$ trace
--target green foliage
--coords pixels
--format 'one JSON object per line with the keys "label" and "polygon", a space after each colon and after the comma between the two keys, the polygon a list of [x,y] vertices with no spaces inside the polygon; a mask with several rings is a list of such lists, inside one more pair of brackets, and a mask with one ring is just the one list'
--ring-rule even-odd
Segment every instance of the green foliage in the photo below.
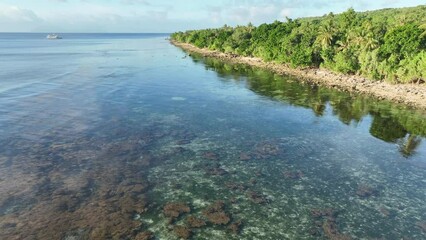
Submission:
{"label": "green foliage", "polygon": [[408,58],[401,61],[400,66],[397,73],[399,77],[401,82],[425,82],[426,80],[426,51],[422,51],[416,55],[412,58]]}
{"label": "green foliage", "polygon": [[384,38],[384,44],[380,48],[381,55],[385,58],[389,58],[393,53],[395,56],[394,64],[398,64],[400,60],[410,57],[417,53],[420,49],[424,49],[425,45],[423,37],[421,37],[422,31],[417,25],[411,24],[407,24],[395,28],[387,33]]}
{"label": "green foliage", "polygon": [[334,62],[335,62],[333,70],[347,74],[353,74],[358,71],[359,65],[358,60],[356,54],[351,50],[343,50],[345,51],[338,52],[334,58]]}
{"label": "green foliage", "polygon": [[364,51],[358,56],[360,67],[360,71],[359,69],[360,74],[365,76],[371,79],[382,79],[382,75],[379,72],[378,50],[377,49],[373,51]]}
{"label": "green foliage", "polygon": [[[406,136],[407,132],[403,126],[398,123],[395,119],[387,118],[385,118],[379,115],[375,116],[371,126],[370,131],[371,135],[377,138],[387,142],[395,142],[399,139],[403,138]],[[393,129],[390,132],[389,129]]]}
{"label": "green foliage", "polygon": [[293,20],[289,19],[285,22],[276,21],[270,24],[263,24],[257,27],[250,23],[246,26],[230,27],[226,25],[221,28],[172,33],[171,38],[177,41],[190,43],[198,47],[239,55],[259,57],[265,61],[273,61],[288,64],[294,67],[320,67],[347,74],[359,74],[372,79],[401,83],[425,80],[426,22],[426,5],[412,8],[386,9],[375,11],[357,13],[352,8],[343,13],[335,15],[331,13],[322,17],[304,18]]}

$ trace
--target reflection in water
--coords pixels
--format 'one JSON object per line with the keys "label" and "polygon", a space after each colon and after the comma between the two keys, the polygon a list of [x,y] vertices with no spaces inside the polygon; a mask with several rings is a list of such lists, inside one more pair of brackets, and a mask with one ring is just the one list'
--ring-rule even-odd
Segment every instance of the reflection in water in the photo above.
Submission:
{"label": "reflection in water", "polygon": [[426,132],[424,115],[386,103],[334,91],[314,85],[300,84],[297,80],[241,65],[225,64],[217,60],[198,57],[183,58],[180,50],[159,39],[114,40],[104,38],[80,43],[77,48],[73,42],[62,41],[37,51],[82,52],[57,59],[43,58],[38,65],[29,58],[25,70],[21,70],[26,54],[20,55],[19,64],[10,59],[10,65],[0,66],[12,86],[17,78],[28,78],[28,71],[40,73],[34,86],[5,90],[0,98],[0,239],[177,239],[181,238],[210,239],[424,239],[426,229],[426,178],[424,137]]}
{"label": "reflection in water", "polygon": [[251,90],[259,94],[299,106],[311,108],[316,116],[323,116],[328,103],[331,107],[334,115],[338,116],[339,120],[345,124],[358,123],[366,116],[371,116],[373,119],[370,129],[371,135],[386,142],[404,142],[402,149],[408,150],[410,154],[405,153],[405,150],[400,150],[402,154],[407,157],[412,155],[421,142],[421,138],[415,136],[426,137],[426,123],[425,112],[419,111],[413,114],[413,111],[384,101],[379,102],[376,100],[363,96],[352,96],[348,94],[311,84],[300,84],[298,80],[291,77],[282,77],[268,71],[255,68],[245,65],[227,63],[218,59],[208,58],[203,58],[197,54],[193,54],[194,62],[203,62],[207,69],[211,69],[217,72],[219,77],[226,79],[233,80],[246,79]]}
{"label": "reflection in water", "polygon": [[371,135],[377,138],[387,142],[397,142],[398,139],[400,139],[404,138],[407,134],[407,132],[404,127],[400,125],[397,121],[392,118],[388,118],[388,117],[385,118],[380,115],[376,114],[375,114],[371,125],[370,130]]}
{"label": "reflection in water", "polygon": [[408,135],[408,136],[403,139],[400,139],[399,142],[399,150],[403,156],[408,158],[414,154],[416,148],[419,147],[422,139],[418,136],[411,134]]}

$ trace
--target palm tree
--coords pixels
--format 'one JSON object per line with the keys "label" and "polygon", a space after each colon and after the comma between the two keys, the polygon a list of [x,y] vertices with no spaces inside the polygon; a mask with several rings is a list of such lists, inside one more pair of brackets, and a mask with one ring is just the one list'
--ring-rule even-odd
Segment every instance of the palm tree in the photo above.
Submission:
{"label": "palm tree", "polygon": [[319,29],[319,34],[317,37],[316,41],[320,44],[323,49],[327,48],[330,46],[331,46],[333,39],[334,39],[335,29],[331,21],[327,21],[326,24],[320,26]]}
{"label": "palm tree", "polygon": [[379,45],[379,41],[374,38],[372,33],[370,32],[364,37],[363,41],[364,49],[368,51],[369,51],[376,49]]}
{"label": "palm tree", "polygon": [[339,40],[335,43],[340,46],[337,48],[339,51],[343,51],[347,49],[351,46],[350,39],[346,38],[343,40]]}
{"label": "palm tree", "polygon": [[399,143],[399,150],[402,154],[403,156],[407,158],[412,155],[414,154],[415,149],[419,146],[421,142],[421,138],[415,135],[409,134],[409,136]]}
{"label": "palm tree", "polygon": [[398,25],[401,26],[402,26],[408,23],[408,18],[404,13],[403,15],[399,15],[396,19]]}
{"label": "palm tree", "polygon": [[254,26],[250,21],[247,26],[247,29],[250,34],[252,31],[253,31],[255,27]]}
{"label": "palm tree", "polygon": [[362,49],[367,51],[371,51],[375,49],[379,46],[379,42],[374,37],[374,35],[371,22],[367,21],[366,21],[360,29],[354,33],[353,43],[360,46],[363,46]]}
{"label": "palm tree", "polygon": [[423,30],[424,30],[422,34],[419,36],[423,37],[426,36],[426,20],[423,21],[425,22],[418,27]]}

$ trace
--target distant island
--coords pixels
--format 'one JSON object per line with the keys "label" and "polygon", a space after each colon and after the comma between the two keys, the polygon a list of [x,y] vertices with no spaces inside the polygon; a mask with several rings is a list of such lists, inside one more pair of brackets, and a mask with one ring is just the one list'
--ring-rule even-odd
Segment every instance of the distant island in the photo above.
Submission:
{"label": "distant island", "polygon": [[426,109],[426,89],[425,85],[426,77],[426,4],[416,7],[378,10],[365,12],[355,12],[352,8],[340,14],[330,13],[322,17],[301,18],[293,20],[288,18],[285,22],[276,21],[269,24],[263,24],[257,27],[252,25],[232,27],[226,26],[216,29],[194,30],[173,33],[170,38],[173,43],[187,50],[198,52],[210,56],[223,58],[269,68],[279,73],[297,75],[327,85],[345,90],[366,93],[419,108]]}

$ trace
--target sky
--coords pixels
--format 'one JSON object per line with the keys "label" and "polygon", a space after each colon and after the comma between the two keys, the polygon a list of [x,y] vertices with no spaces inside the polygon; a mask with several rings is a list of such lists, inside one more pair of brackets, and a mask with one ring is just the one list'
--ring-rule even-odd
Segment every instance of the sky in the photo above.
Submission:
{"label": "sky", "polygon": [[192,29],[198,29],[220,27],[226,24],[232,26],[245,25],[250,22],[255,25],[272,22],[276,20],[283,21],[288,17],[293,19],[308,16],[321,16],[330,12],[339,13],[352,7],[357,11],[362,11],[386,8],[415,6],[425,4],[425,0],[0,0],[0,32],[113,32],[117,33],[148,32],[168,33]]}

